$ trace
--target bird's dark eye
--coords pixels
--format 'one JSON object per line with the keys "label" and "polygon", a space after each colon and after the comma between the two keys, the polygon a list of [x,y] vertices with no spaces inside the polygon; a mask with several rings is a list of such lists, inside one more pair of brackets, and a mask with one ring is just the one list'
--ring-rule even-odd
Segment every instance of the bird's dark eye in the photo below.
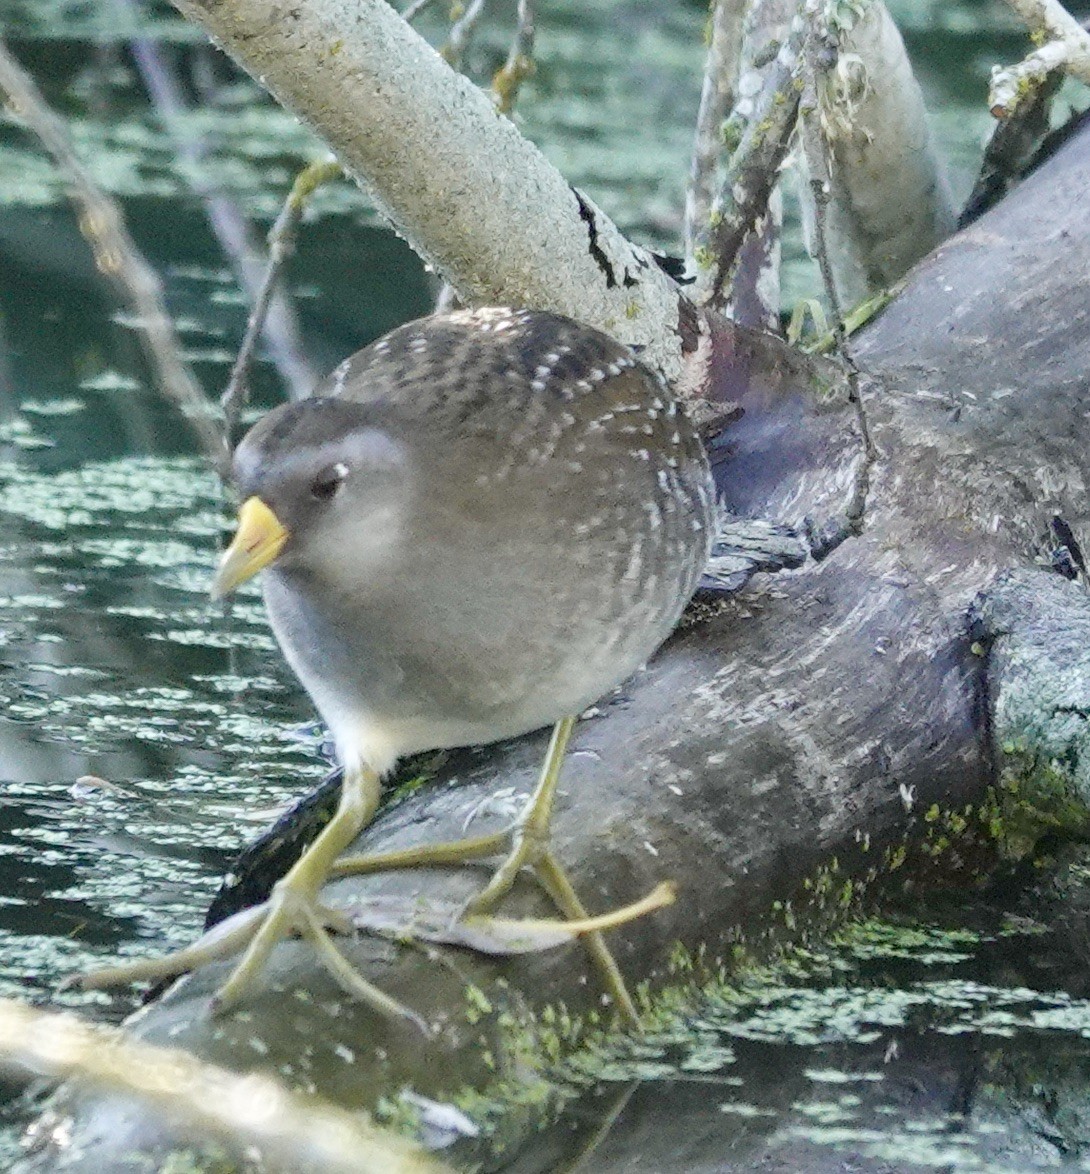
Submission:
{"label": "bird's dark eye", "polygon": [[325,501],[335,496],[348,474],[348,467],[341,461],[322,470],[313,480],[310,487],[311,494],[315,499]]}

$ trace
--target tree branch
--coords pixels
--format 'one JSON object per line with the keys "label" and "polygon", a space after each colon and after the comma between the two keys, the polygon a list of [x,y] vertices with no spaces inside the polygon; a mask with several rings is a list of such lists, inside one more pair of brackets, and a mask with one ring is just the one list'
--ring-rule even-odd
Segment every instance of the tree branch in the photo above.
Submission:
{"label": "tree branch", "polygon": [[829,251],[826,227],[831,186],[830,169],[819,114],[817,53],[813,45],[804,63],[805,86],[801,106],[803,151],[810,178],[810,188],[813,204],[815,249],[833,321],[833,332],[837,351],[845,365],[849,400],[855,412],[863,453],[853,472],[849,501],[841,518],[811,535],[811,553],[815,559],[822,560],[848,538],[861,533],[870,486],[871,472],[878,454],[872,439],[860,385],[860,373],[850,348]]}
{"label": "tree branch", "polygon": [[491,88],[497,111],[509,116],[514,108],[522,83],[535,72],[533,53],[536,30],[534,9],[532,0],[519,0],[517,10],[517,24],[509,52],[504,64],[493,77]]}
{"label": "tree branch", "polygon": [[211,1137],[225,1143],[240,1157],[257,1148],[265,1164],[290,1170],[320,1170],[325,1174],[438,1174],[448,1168],[408,1141],[373,1127],[365,1115],[291,1093],[271,1077],[254,1074],[243,1075],[204,1063],[180,1049],[153,1046],[116,1031],[87,1026],[72,1015],[40,1011],[8,999],[0,1000],[0,1058],[29,1074],[81,1081],[104,1093],[132,1097],[151,1113],[170,1121],[182,1136],[205,1142]]}
{"label": "tree branch", "polygon": [[281,268],[294,249],[294,233],[309,198],[318,187],[341,176],[342,170],[334,160],[311,163],[299,173],[269,235],[269,260],[259,288],[257,289],[242,345],[236,358],[227,387],[221,399],[228,443],[232,448],[248,393],[247,381],[258,338],[264,327],[266,315],[272,302]]}
{"label": "tree branch", "polygon": [[798,15],[792,23],[791,29],[765,79],[764,87],[753,110],[745,115],[736,108],[722,131],[727,144],[738,143],[729,161],[719,195],[710,213],[708,226],[697,245],[694,256],[702,271],[697,283],[697,298],[713,309],[720,310],[729,295],[729,281],[744,241],[765,211],[795,127],[799,101],[800,52],[808,35],[808,22]]}
{"label": "tree branch", "polygon": [[683,297],[646,251],[631,244],[593,202],[578,194],[508,120],[498,115],[491,97],[452,69],[384,0],[313,0],[301,6],[278,0],[241,0],[226,6],[199,0],[176,0],[182,12],[198,22],[249,72],[324,137],[347,170],[366,187],[377,207],[468,303],[512,302],[563,313],[606,330],[642,350],[643,359],[675,381],[696,342],[682,330]]}
{"label": "tree branch", "polygon": [[884,3],[873,0],[858,15],[850,5],[843,5],[822,23],[822,44],[832,64],[820,69],[817,85],[818,114],[830,187],[826,226],[826,245],[841,302],[846,309],[888,288],[954,230],[954,206],[929,123],[923,96],[899,32]]}
{"label": "tree branch", "polygon": [[716,175],[723,149],[723,123],[734,101],[742,42],[742,33],[746,6],[744,0],[716,0],[709,19],[708,32],[709,41],[702,89],[695,129],[685,212],[685,247],[687,260],[692,262],[697,247],[706,233],[717,185]]}
{"label": "tree branch", "polygon": [[996,118],[1009,118],[1026,98],[1037,91],[1046,81],[1050,72],[1061,68],[1070,75],[1090,86],[1090,36],[1057,0],[1008,0],[1009,4],[1028,26],[1038,48],[1019,64],[1007,67],[995,67],[992,74],[988,105]]}

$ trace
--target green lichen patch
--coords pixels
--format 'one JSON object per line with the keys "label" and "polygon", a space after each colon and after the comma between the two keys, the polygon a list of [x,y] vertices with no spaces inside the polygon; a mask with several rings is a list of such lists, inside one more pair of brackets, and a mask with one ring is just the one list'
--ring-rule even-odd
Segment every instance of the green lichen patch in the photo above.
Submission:
{"label": "green lichen patch", "polygon": [[1036,753],[1026,739],[1006,740],[1001,746],[1000,781],[990,792],[982,811],[988,830],[1008,860],[1023,861],[1033,857],[1042,841],[1048,839],[1075,840],[1090,837],[1090,810],[1079,793],[1070,764],[1057,757]]}

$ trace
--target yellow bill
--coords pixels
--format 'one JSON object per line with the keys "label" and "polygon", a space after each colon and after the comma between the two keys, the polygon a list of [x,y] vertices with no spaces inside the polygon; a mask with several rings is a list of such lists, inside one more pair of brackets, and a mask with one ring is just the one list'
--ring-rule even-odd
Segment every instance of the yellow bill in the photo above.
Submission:
{"label": "yellow bill", "polygon": [[251,496],[239,507],[238,528],[233,540],[222,556],[210,589],[212,599],[222,598],[277,558],[290,534],[269,507],[258,496]]}

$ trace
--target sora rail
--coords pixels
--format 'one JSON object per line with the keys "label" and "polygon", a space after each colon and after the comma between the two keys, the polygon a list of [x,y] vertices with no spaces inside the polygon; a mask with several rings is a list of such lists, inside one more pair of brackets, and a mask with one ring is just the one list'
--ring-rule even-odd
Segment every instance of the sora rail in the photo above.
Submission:
{"label": "sora rail", "polygon": [[[386,1012],[409,1014],[356,973],[325,932],[338,918],[318,903],[318,893],[340,854],[375,814],[382,778],[399,757],[426,749],[486,743],[554,724],[548,759],[527,808],[510,832],[338,864],[338,873],[438,864],[507,854],[489,884],[466,909],[482,915],[503,896],[524,864],[531,867],[566,918],[587,916],[549,847],[549,819],[563,753],[576,715],[639,667],[673,629],[705,566],[714,527],[714,490],[702,443],[661,380],[611,337],[565,318],[544,312],[490,308],[434,316],[399,328],[341,364],[308,400],[274,409],[245,436],[234,456],[234,474],[243,501],[237,535],[221,561],[212,592],[222,595],[262,569],[267,610],[276,638],[332,733],[346,778],[338,813],[265,902],[176,955],[84,976],[85,986],[168,976],[241,951],[244,955],[218,996],[220,1007],[235,1003],[255,979],[276,941],[295,932],[309,937],[341,985]],[[619,973],[598,933],[586,937],[622,1015],[636,1015]]]}

